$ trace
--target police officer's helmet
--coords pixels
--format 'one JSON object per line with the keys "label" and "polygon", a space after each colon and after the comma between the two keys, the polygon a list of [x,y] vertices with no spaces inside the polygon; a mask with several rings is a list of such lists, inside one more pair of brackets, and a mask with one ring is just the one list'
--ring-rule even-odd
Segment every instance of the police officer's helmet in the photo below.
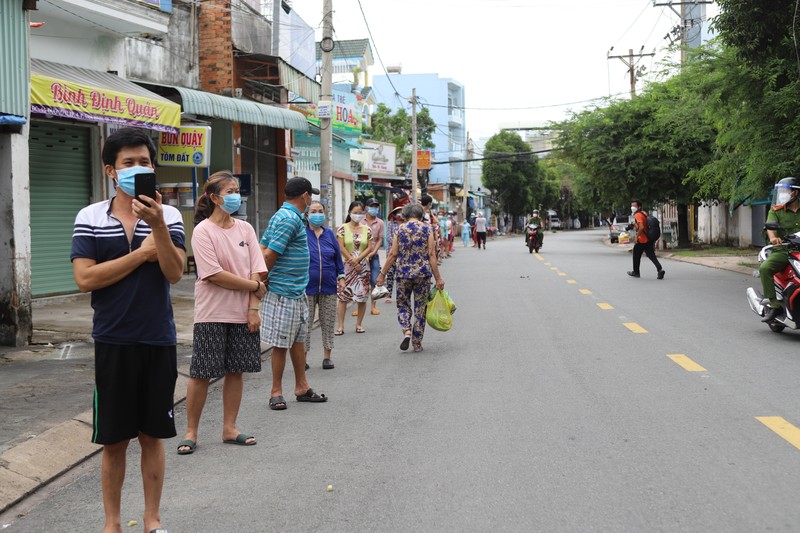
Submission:
{"label": "police officer's helmet", "polygon": [[800,190],[800,182],[797,178],[791,177],[787,177],[782,179],[776,184],[775,188],[780,188]]}

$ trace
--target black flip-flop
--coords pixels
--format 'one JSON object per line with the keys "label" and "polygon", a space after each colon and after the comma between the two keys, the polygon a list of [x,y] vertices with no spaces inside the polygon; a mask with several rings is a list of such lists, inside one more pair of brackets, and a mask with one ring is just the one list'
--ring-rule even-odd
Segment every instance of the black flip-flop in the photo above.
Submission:
{"label": "black flip-flop", "polygon": [[308,389],[304,395],[300,395],[296,396],[297,402],[303,402],[320,403],[325,402],[329,399],[323,394],[318,394],[312,389]]}
{"label": "black flip-flop", "polygon": [[287,405],[285,399],[281,396],[277,396],[275,397],[271,397],[269,401],[269,408],[272,410],[283,410],[287,409]]}
{"label": "black flip-flop", "polygon": [[344,334],[344,331],[340,329],[339,329],[334,332],[335,337],[336,336],[340,336]]}
{"label": "black flip-flop", "polygon": [[406,351],[409,347],[410,342],[411,338],[410,336],[405,336],[403,340],[400,345],[400,349],[404,351]]}

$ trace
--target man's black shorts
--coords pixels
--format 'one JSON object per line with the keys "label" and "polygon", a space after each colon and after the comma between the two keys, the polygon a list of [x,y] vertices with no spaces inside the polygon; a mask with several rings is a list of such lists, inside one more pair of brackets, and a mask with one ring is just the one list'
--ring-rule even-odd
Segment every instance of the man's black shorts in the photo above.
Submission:
{"label": "man's black shorts", "polygon": [[95,342],[95,364],[94,425],[92,442],[99,444],[112,444],[137,437],[140,432],[155,438],[170,438],[176,435],[173,413],[175,382],[177,378],[177,358],[175,346],[158,346],[141,344],[131,345],[118,345]]}

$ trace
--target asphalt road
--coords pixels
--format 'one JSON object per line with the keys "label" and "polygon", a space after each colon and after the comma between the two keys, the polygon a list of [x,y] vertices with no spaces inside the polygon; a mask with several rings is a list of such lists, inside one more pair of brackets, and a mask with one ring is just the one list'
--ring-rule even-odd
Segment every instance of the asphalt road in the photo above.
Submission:
{"label": "asphalt road", "polygon": [[[283,413],[267,410],[270,370],[247,377],[239,427],[259,438],[258,446],[246,448],[221,444],[221,386],[214,386],[207,402],[197,451],[189,457],[173,453],[185,427],[184,409],[177,409],[179,437],[167,442],[167,472],[161,518],[171,532],[272,531],[796,531],[800,516],[800,450],[790,443],[792,426],[769,428],[777,416],[799,426],[800,334],[770,332],[748,308],[743,291],[756,280],[740,274],[665,260],[666,280],[657,281],[654,267],[644,258],[641,279],[629,279],[630,255],[602,245],[602,230],[547,235],[540,258],[528,253],[520,238],[489,241],[487,250],[461,249],[442,267],[447,287],[458,306],[451,332],[427,331],[422,354],[398,351],[401,334],[391,307],[381,303],[382,315],[365,319],[366,335],[355,335],[352,317],[334,349],[335,371],[321,371],[319,335],[315,332],[310,375],[312,386],[332,399],[324,405],[290,403]],[[103,521],[98,461],[95,457],[43,496],[5,530],[12,532],[100,530]],[[123,501],[124,520],[140,520],[142,501],[137,448],[132,446]],[[284,379],[291,393],[292,373]]]}

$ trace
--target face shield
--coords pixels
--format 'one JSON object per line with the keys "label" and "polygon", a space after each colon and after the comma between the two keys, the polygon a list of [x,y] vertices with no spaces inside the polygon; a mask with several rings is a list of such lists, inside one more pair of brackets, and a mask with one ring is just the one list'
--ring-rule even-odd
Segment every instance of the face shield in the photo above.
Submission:
{"label": "face shield", "polygon": [[774,187],[772,205],[772,207],[783,206],[791,202],[796,196],[795,190],[790,185],[778,183]]}

